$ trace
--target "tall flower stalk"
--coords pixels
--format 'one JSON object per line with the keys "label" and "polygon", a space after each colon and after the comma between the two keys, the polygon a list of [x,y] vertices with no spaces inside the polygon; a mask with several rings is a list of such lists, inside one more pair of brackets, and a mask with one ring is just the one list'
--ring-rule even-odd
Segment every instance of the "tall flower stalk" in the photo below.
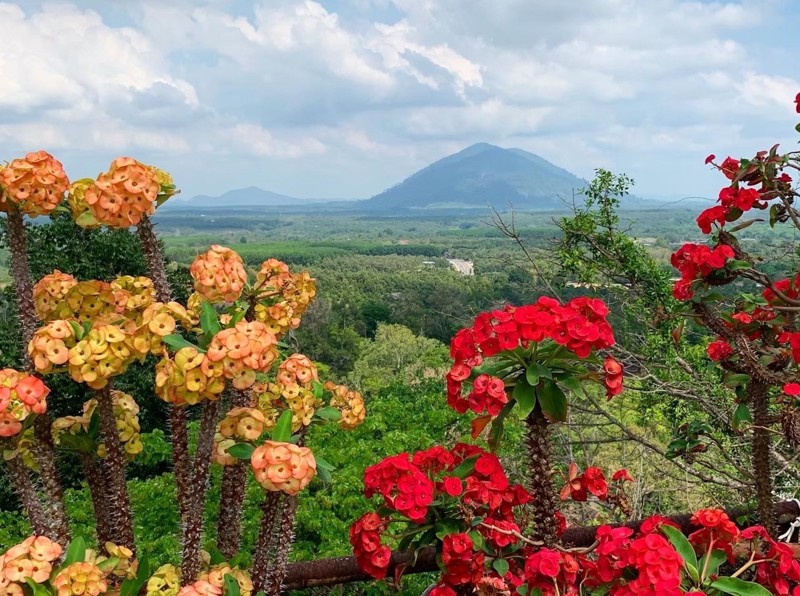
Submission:
{"label": "tall flower stalk", "polygon": [[[33,366],[27,355],[27,346],[37,326],[36,312],[34,308],[24,220],[25,215],[33,217],[48,214],[60,204],[68,187],[69,182],[60,162],[44,151],[26,154],[25,158],[14,160],[0,170],[0,209],[7,213],[7,236],[11,259],[11,270],[20,322],[24,370],[31,371]],[[51,437],[49,415],[45,414],[38,418],[34,426],[35,443],[33,451],[45,491],[41,495],[44,510],[51,527],[48,535],[65,547],[69,539],[69,527],[63,500],[63,490],[56,465],[56,459]],[[35,495],[29,495],[25,501],[31,502]]]}

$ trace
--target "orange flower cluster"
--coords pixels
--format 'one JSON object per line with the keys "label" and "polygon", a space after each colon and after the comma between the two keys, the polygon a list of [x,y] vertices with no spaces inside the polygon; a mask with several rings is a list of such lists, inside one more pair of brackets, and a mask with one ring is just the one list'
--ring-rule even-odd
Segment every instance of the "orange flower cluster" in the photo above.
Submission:
{"label": "orange flower cluster", "polygon": [[255,319],[265,323],[276,336],[281,336],[291,329],[297,328],[300,323],[300,318],[316,295],[316,289],[315,280],[306,272],[298,274],[292,274],[286,264],[275,259],[269,259],[262,264],[256,278],[257,303],[255,309]]}
{"label": "orange flower cluster", "polygon": [[46,151],[30,152],[24,158],[12,160],[6,167],[0,167],[0,211],[8,212],[15,207],[24,214],[30,216],[47,215],[58,206],[69,186],[69,181],[61,163]]}
{"label": "orange flower cluster", "polygon": [[167,354],[156,366],[156,392],[164,401],[177,405],[194,405],[203,400],[216,400],[225,388],[223,362],[213,362],[205,355],[193,347],[185,347],[177,351],[171,359]]}
{"label": "orange flower cluster", "polygon": [[77,595],[88,596],[97,596],[104,593],[109,589],[105,573],[95,564],[87,562],[75,562],[62,569],[53,580],[52,584],[56,591],[57,596],[73,596]]}
{"label": "orange flower cluster", "polygon": [[53,317],[69,290],[78,283],[73,276],[55,269],[52,273],[45,276],[36,283],[33,288],[33,295],[36,311],[40,320],[46,321],[58,317]]}
{"label": "orange flower cluster", "polygon": [[196,258],[189,269],[194,282],[195,291],[204,298],[212,303],[229,302],[235,302],[241,295],[247,282],[247,276],[242,259],[234,250],[218,245],[212,245],[210,249]]}
{"label": "orange flower cluster", "polygon": [[256,372],[266,372],[278,356],[276,337],[266,329],[264,323],[240,321],[232,328],[223,329],[213,337],[208,347],[207,357],[210,362],[222,364],[225,378],[231,380],[234,387],[238,389],[245,389],[253,385],[256,379]]}
{"label": "orange flower cluster", "polygon": [[310,449],[289,443],[266,441],[262,445],[256,448],[251,457],[251,464],[256,479],[266,490],[276,492],[280,491],[293,496],[306,487],[316,474],[316,461]]}
{"label": "orange flower cluster", "polygon": [[[239,585],[239,591],[241,596],[251,596],[253,589],[251,578],[249,573],[236,567],[231,567],[227,562],[212,566],[212,567],[198,576],[198,582],[204,582],[220,590],[223,588],[225,575],[230,575],[236,580]],[[204,592],[198,590],[199,594]]]}
{"label": "orange flower cluster", "polygon": [[143,356],[149,353],[158,354],[163,351],[163,338],[175,332],[178,322],[186,329],[190,329],[198,322],[189,311],[177,302],[172,301],[167,303],[155,302],[148,305],[137,318],[132,334],[133,347],[137,353]]}
{"label": "orange flower cluster", "polygon": [[365,405],[363,397],[360,392],[354,391],[344,385],[338,385],[329,380],[324,384],[325,389],[333,394],[330,402],[330,406],[336,408],[340,411],[342,416],[339,422],[340,426],[346,430],[351,430],[363,423],[366,413]]}
{"label": "orange flower cluster", "polygon": [[[126,393],[115,390],[111,392],[115,420],[120,442],[127,459],[131,462],[143,449],[140,433],[140,426],[138,416],[140,409],[133,397]],[[54,419],[52,426],[52,431],[55,444],[61,444],[63,435],[79,436],[88,434],[92,418],[97,406],[97,399],[90,399],[83,404],[83,413],[79,416],[67,416]],[[97,455],[103,459],[106,455],[106,446],[101,442],[95,446]]]}
{"label": "orange flower cluster", "polygon": [[227,449],[238,442],[251,442],[257,440],[266,429],[266,421],[263,413],[255,408],[242,407],[231,409],[217,427],[215,438],[216,451],[214,457],[218,464],[225,465],[235,465],[238,460],[227,453]]}
{"label": "orange flower cluster", "polygon": [[32,414],[43,414],[46,410],[46,400],[49,390],[39,378],[19,372],[10,368],[0,370],[0,437],[10,437],[19,434],[22,430],[22,423]]}
{"label": "orange flower cluster", "polygon": [[27,587],[26,577],[37,583],[47,582],[52,572],[52,565],[61,557],[62,547],[57,543],[44,536],[31,536],[21,543],[14,546],[0,556],[0,594],[11,596],[23,595],[23,586]]}
{"label": "orange flower cluster", "polygon": [[[77,223],[93,225],[100,224],[118,228],[126,228],[133,225],[138,225],[143,217],[154,213],[164,180],[164,174],[154,168],[129,157],[119,157],[113,161],[108,171],[100,174],[93,184],[82,190],[82,202],[75,197],[75,202],[78,206],[78,212],[73,214]],[[83,210],[84,201],[89,210]],[[87,213],[91,214],[92,218],[87,217]]]}

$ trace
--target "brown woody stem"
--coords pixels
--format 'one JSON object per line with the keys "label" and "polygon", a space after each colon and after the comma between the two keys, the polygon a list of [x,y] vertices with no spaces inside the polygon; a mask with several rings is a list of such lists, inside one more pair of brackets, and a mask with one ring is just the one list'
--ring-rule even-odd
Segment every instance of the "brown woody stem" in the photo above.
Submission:
{"label": "brown woody stem", "polygon": [[285,494],[278,492],[269,492],[265,497],[261,507],[263,512],[254,553],[253,565],[251,571],[251,577],[253,585],[253,592],[257,593],[265,590],[270,564],[273,559],[274,539],[275,531],[281,520],[280,512],[282,503],[285,499]]}
{"label": "brown woody stem", "polygon": [[34,534],[54,538],[49,522],[30,476],[30,472],[19,455],[7,461],[6,471],[15,491],[27,514],[33,529]]}
{"label": "brown woody stem", "polygon": [[102,466],[106,498],[106,505],[114,543],[128,548],[135,553],[135,547],[132,515],[125,473],[125,460],[117,429],[110,386],[106,387],[96,392],[97,398],[100,426],[106,453]]}
{"label": "brown woody stem", "polygon": [[287,568],[289,555],[294,538],[294,527],[298,500],[297,496],[293,495],[283,499],[280,519],[273,534],[274,554],[268,571],[264,589],[266,596],[279,596],[283,591]]}
{"label": "brown woody stem", "polygon": [[[35,371],[27,347],[38,325],[38,321],[33,298],[33,287],[28,260],[27,243],[23,214],[18,209],[11,209],[7,214],[7,235],[11,264],[11,270],[21,329],[22,355],[23,367],[29,374]],[[45,489],[42,498],[46,516],[52,528],[51,537],[65,548],[70,540],[69,526],[63,500],[63,490],[56,465],[55,449],[52,442],[50,414],[46,413],[38,416],[34,424],[35,441],[32,451],[39,467],[40,475]]]}
{"label": "brown woody stem", "polygon": [[[220,506],[218,519],[217,548],[226,559],[232,558],[239,550],[241,539],[241,520],[245,496],[248,467],[248,462],[240,461],[233,466],[225,466],[221,483]],[[230,408],[246,407],[250,405],[250,397],[246,391],[233,389],[231,393]]]}
{"label": "brown woody stem", "polygon": [[214,436],[219,410],[219,401],[205,401],[203,411],[199,433],[197,449],[193,459],[186,504],[186,513],[183,526],[183,544],[181,574],[182,585],[187,585],[193,582],[199,573],[201,564],[200,553],[202,539],[206,491],[207,491],[210,463],[214,445]]}
{"label": "brown woody stem", "polygon": [[109,520],[109,512],[107,507],[108,499],[105,485],[103,481],[103,477],[100,466],[94,454],[81,453],[81,464],[89,489],[93,507],[96,523],[96,529],[99,545],[102,551],[106,542],[113,542],[113,537]]}
{"label": "brown woody stem", "polygon": [[535,527],[532,533],[532,539],[543,543],[548,546],[555,544],[557,539],[556,512],[556,497],[551,478],[551,464],[550,460],[551,448],[549,437],[550,424],[537,404],[526,419],[527,430],[525,440],[528,452],[528,466],[530,489],[532,496],[531,506]]}
{"label": "brown woody stem", "polygon": [[752,377],[747,386],[747,395],[750,405],[753,422],[752,431],[752,468],[755,475],[755,482],[757,509],[760,523],[772,534],[776,531],[772,500],[773,482],[771,470],[770,443],[771,444],[769,406],[769,385]]}
{"label": "brown woody stem", "polygon": [[172,299],[165,266],[164,256],[155,234],[151,220],[146,216],[144,216],[137,227],[137,232],[147,265],[150,279],[152,280],[156,293],[157,299],[162,302],[168,302]]}

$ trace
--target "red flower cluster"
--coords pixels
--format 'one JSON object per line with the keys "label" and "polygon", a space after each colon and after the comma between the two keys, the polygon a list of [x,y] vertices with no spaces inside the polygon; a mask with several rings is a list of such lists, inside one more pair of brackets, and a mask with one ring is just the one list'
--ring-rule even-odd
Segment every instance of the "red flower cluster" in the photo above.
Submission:
{"label": "red flower cluster", "polygon": [[403,453],[388,458],[366,469],[364,474],[365,494],[368,498],[377,493],[383,496],[387,506],[393,508],[413,521],[420,522],[425,519],[428,512],[428,507],[433,500],[433,494],[434,486],[429,477],[410,461],[408,453]]}
{"label": "red flower cluster", "polygon": [[[800,593],[798,586],[800,582],[800,563],[794,559],[794,553],[789,545],[774,541],[762,526],[754,526],[741,531],[742,539],[752,541],[757,544],[763,556],[764,562],[756,566],[755,581],[763,586],[769,587],[776,594],[796,594]],[[789,581],[793,582],[794,589],[790,592],[790,585]]]}
{"label": "red flower cluster", "polygon": [[444,567],[442,580],[446,585],[455,586],[469,584],[476,584],[484,574],[484,552],[475,552],[473,542],[469,535],[465,533],[447,534],[442,540],[442,563]]}
{"label": "red flower cluster", "polygon": [[707,347],[706,351],[710,359],[715,362],[721,361],[729,357],[733,354],[733,349],[728,342],[720,338],[711,342]]}
{"label": "red flower cluster", "polygon": [[603,382],[606,389],[606,395],[609,400],[623,391],[623,380],[624,372],[623,365],[618,361],[609,355],[605,360],[603,365],[603,369],[606,374]]}
{"label": "red flower cluster", "polygon": [[597,467],[589,467],[582,474],[578,474],[578,466],[574,462],[570,464],[569,470],[568,481],[562,489],[560,495],[562,500],[570,499],[582,502],[587,500],[589,493],[601,500],[605,500],[608,494],[608,484],[602,470]]}
{"label": "red flower cluster", "polygon": [[524,570],[526,583],[529,589],[540,589],[542,596],[551,596],[556,594],[567,595],[575,595],[579,593],[577,588],[578,584],[577,580],[580,567],[578,560],[570,554],[546,548],[541,548],[528,556],[525,561]]}
{"label": "red flower cluster", "polygon": [[773,282],[772,287],[765,288],[762,292],[763,298],[771,305],[785,305],[785,301],[777,293],[793,300],[800,298],[800,274],[798,274],[793,280],[787,279],[783,279]]}
{"label": "red flower cluster", "polygon": [[737,527],[723,510],[716,509],[703,509],[695,512],[690,520],[693,525],[701,527],[689,535],[689,541],[698,551],[704,552],[711,547],[725,551],[732,560],[732,543],[738,539],[740,533]]}
{"label": "red flower cluster", "polygon": [[[515,521],[513,508],[530,501],[530,496],[520,485],[511,485],[497,456],[476,446],[458,444],[450,451],[438,445],[410,456],[406,453],[387,458],[365,471],[365,495],[379,494],[384,497],[384,505],[396,510],[414,523],[423,524],[433,502],[451,507],[457,503],[458,516],[463,516],[462,525],[468,529],[473,518],[480,517],[484,523],[473,528],[494,548],[501,549],[518,542],[514,534],[521,530]],[[350,534],[359,564],[364,571],[376,577],[382,577],[387,567],[379,565],[386,559],[384,551],[380,551],[380,535],[388,519],[369,513],[353,525]],[[462,559],[470,564],[483,558],[482,552],[472,552],[472,542],[452,540],[448,542],[450,564],[447,571],[456,579],[446,581],[451,586],[483,576],[483,564],[467,568],[457,562]],[[465,554],[466,543],[470,545],[469,552]]]}
{"label": "red flower cluster", "polygon": [[791,350],[794,361],[800,363],[800,332],[783,332],[778,338],[778,343],[788,344]]}
{"label": "red flower cluster", "polygon": [[734,257],[734,250],[729,245],[719,245],[712,249],[706,245],[687,243],[672,255],[671,264],[681,273],[681,280],[675,283],[673,290],[674,297],[679,300],[689,300],[694,295],[691,286],[694,280],[706,278],[715,271],[724,268],[728,260]]}
{"label": "red flower cluster", "polygon": [[352,525],[349,532],[350,542],[353,547],[354,554],[359,566],[364,572],[377,579],[384,578],[391,558],[391,551],[389,547],[381,544],[381,535],[386,529],[388,522],[388,518],[383,518],[372,512],[365,514]]}
{"label": "red flower cluster", "polygon": [[[479,375],[473,383],[472,391],[465,398],[462,394],[462,385],[471,375],[474,367],[480,366],[484,359],[521,346],[526,349],[530,344],[550,340],[568,349],[578,358],[586,358],[595,350],[607,349],[614,344],[613,332],[607,320],[608,309],[604,302],[598,299],[583,297],[576,298],[563,305],[556,300],[548,297],[540,297],[536,303],[519,307],[508,306],[501,310],[481,313],[476,318],[472,326],[458,331],[451,342],[450,353],[455,363],[447,375],[448,404],[461,414],[468,410],[493,416],[498,414],[508,399],[501,379],[485,374]],[[621,375],[615,382],[621,383]]]}
{"label": "red flower cluster", "polygon": [[651,533],[634,540],[628,545],[625,560],[628,567],[632,567],[638,573],[636,577],[613,592],[617,596],[679,596],[684,593],[680,588],[683,560],[670,543],[661,534]]}

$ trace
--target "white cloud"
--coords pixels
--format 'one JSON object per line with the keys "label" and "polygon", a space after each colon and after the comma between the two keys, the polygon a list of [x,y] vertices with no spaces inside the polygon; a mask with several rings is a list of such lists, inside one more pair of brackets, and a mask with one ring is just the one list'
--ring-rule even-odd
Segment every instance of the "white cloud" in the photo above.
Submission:
{"label": "white cloud", "polygon": [[[190,194],[205,191],[205,185],[281,184],[281,191],[301,195],[364,196],[397,182],[398,176],[472,142],[485,141],[530,149],[586,177],[598,166],[627,170],[651,186],[696,184],[709,178],[701,163],[704,152],[749,153],[762,147],[753,145],[792,131],[794,96],[800,84],[788,56],[798,51],[787,11],[797,17],[797,7],[785,0],[596,0],[580,4],[542,0],[221,0],[142,0],[110,3],[99,0],[68,0],[57,5],[30,1],[0,4],[0,141],[12,152],[46,147],[67,150],[79,164],[81,155],[134,152],[144,159],[163,159],[186,171]],[[686,176],[657,180],[657,170],[646,164],[666,159],[681,164]],[[696,171],[685,164],[699,154]]]}

